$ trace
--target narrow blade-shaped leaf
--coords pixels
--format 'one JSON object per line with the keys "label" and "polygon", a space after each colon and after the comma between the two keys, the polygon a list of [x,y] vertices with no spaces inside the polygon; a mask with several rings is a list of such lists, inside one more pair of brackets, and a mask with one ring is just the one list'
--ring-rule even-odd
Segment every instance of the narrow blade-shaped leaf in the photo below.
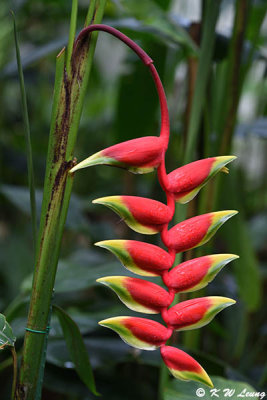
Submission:
{"label": "narrow blade-shaped leaf", "polygon": [[78,327],[76,323],[72,319],[64,310],[57,306],[54,306],[54,309],[61,325],[65,340],[66,340],[66,344],[72,360],[75,365],[76,371],[80,378],[88,388],[93,394],[98,395],[95,384],[93,373],[88,355],[82,336]]}

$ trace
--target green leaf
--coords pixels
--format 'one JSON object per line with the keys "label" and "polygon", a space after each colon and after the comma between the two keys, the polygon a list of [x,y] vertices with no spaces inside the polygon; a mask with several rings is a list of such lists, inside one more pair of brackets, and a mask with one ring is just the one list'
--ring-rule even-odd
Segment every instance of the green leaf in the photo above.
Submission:
{"label": "green leaf", "polygon": [[[141,130],[142,136],[149,135],[154,135],[158,133],[154,131],[157,119],[156,114],[158,106],[158,100],[156,96],[153,96],[154,92],[154,84],[146,68],[138,61],[138,63],[135,58],[126,62],[130,68],[130,73],[121,76],[119,82],[119,90],[115,118],[116,140],[119,142],[135,138],[140,133],[140,121],[142,121]],[[153,59],[156,54],[160,63],[157,62],[157,68],[159,68],[159,73],[161,76],[161,73],[166,54],[166,49],[158,43],[151,43],[149,54]],[[141,92],[143,96],[139,96]]]}
{"label": "green leaf", "polygon": [[28,111],[26,93],[24,81],[24,76],[21,62],[17,31],[15,17],[14,13],[12,11],[14,29],[14,33],[16,53],[17,64],[19,77],[21,97],[22,111],[24,124],[26,147],[27,160],[28,176],[28,182],[30,194],[31,214],[33,240],[34,251],[36,250],[37,234],[37,228],[36,205],[36,199],[34,179],[34,172],[31,140],[30,127]]}
{"label": "green leaf", "polygon": [[66,342],[68,350],[70,354],[72,360],[75,365],[76,372],[77,372],[80,378],[92,393],[99,395],[96,389],[95,384],[93,373],[90,362],[88,354],[81,334],[79,329],[77,325],[65,311],[59,307],[55,306],[54,305],[54,309],[61,325]]}
{"label": "green leaf", "polygon": [[[81,230],[88,229],[88,221],[83,213],[83,212],[87,207],[88,209],[87,202],[78,196],[73,193],[71,200],[66,222],[66,228],[73,230]],[[28,188],[24,186],[10,185],[5,184],[0,186],[0,193],[4,195],[8,200],[20,210],[29,216],[31,212],[30,207],[30,199],[29,192]],[[38,189],[35,191],[36,195],[37,217],[39,219],[41,211],[41,207],[43,194],[42,190]]]}
{"label": "green leaf", "polygon": [[[151,351],[136,353],[134,349],[126,344],[119,338],[112,338],[108,336],[106,337],[97,337],[86,338],[84,342],[86,346],[87,352],[92,353],[91,361],[91,365],[95,368],[110,370],[113,366],[128,362],[139,363],[149,366],[159,367],[161,359],[159,352],[153,352]],[[47,361],[53,365],[67,369],[74,369],[75,367],[73,363],[70,359],[70,357],[66,350],[66,346],[62,339],[49,340],[47,355]]]}
{"label": "green leaf", "polygon": [[[217,398],[231,397],[232,400],[238,400],[241,396],[246,398],[245,393],[253,393],[257,392],[254,388],[247,383],[243,382],[239,382],[233,381],[218,377],[211,377],[212,381],[214,385],[214,389],[208,389],[207,386],[192,382],[188,383],[189,382],[182,382],[177,380],[173,380],[167,388],[164,393],[164,400],[190,400],[200,398],[207,400]],[[215,389],[218,390],[217,396],[211,391]],[[232,390],[227,397],[226,395],[226,390]],[[241,395],[238,397],[239,393]]]}
{"label": "green leaf", "polygon": [[120,4],[122,5],[124,10],[129,16],[134,17],[138,20],[142,21],[144,27],[150,27],[160,34],[173,41],[184,46],[192,54],[197,54],[197,47],[194,42],[184,28],[175,23],[168,18],[162,9],[150,0],[146,0],[145,2],[140,2],[136,8],[136,2],[133,0],[120,0]]}
{"label": "green leaf", "polygon": [[16,339],[14,335],[13,334],[12,329],[6,320],[5,316],[2,314],[0,314],[0,350],[6,347],[7,346],[12,346],[13,348]]}
{"label": "green leaf", "polygon": [[203,108],[206,91],[212,65],[212,60],[216,35],[216,24],[220,8],[220,1],[214,1],[213,0],[205,2],[205,15],[203,25],[203,32],[201,42],[199,63],[197,70],[196,83],[193,97],[187,136],[187,140],[184,158],[184,162],[185,164],[193,160],[196,147],[199,129],[201,121],[201,115]]}
{"label": "green leaf", "polygon": [[242,201],[242,196],[238,195],[242,192],[240,185],[241,180],[236,170],[233,169],[230,175],[224,181],[223,189],[222,187],[220,192],[231,193],[231,196],[220,196],[220,205],[226,206],[230,204],[238,210],[240,211],[238,218],[232,221],[231,226],[226,228],[222,233],[226,242],[228,251],[235,251],[240,257],[233,266],[239,290],[239,293],[247,308],[250,311],[256,310],[260,305],[262,294],[262,281],[260,275],[259,267],[246,222],[243,210]]}

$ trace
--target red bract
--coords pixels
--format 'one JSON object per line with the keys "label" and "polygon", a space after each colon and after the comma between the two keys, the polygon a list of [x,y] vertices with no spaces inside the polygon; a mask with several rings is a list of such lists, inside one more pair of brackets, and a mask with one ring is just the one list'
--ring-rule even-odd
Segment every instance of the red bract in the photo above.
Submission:
{"label": "red bract", "polygon": [[162,236],[164,242],[167,247],[173,249],[177,252],[182,252],[199,246],[205,243],[214,235],[221,225],[227,221],[230,218],[238,212],[230,209],[230,211],[223,211],[210,213],[194,217],[186,220],[176,225],[167,232]]}
{"label": "red bract", "polygon": [[112,146],[93,155],[74,167],[70,172],[93,165],[104,164],[125,168],[134,173],[147,173],[158,167],[158,177],[167,199],[167,205],[154,200],[130,196],[113,196],[101,198],[93,202],[106,205],[120,215],[131,228],[140,233],[150,234],[161,232],[161,238],[168,250],[166,251],[155,245],[132,240],[107,240],[95,244],[109,250],[116,255],[126,268],[137,274],[145,276],[161,276],[169,292],[155,284],[139,279],[120,276],[100,278],[98,281],[112,288],[123,302],[130,308],[136,311],[150,313],[160,313],[168,327],[147,319],[131,317],[116,317],[103,320],[100,324],[114,330],[129,344],[140,349],[153,350],[160,346],[163,360],[174,376],[184,380],[193,380],[212,386],[211,380],[201,366],[191,357],[180,350],[164,345],[174,330],[186,330],[204,326],[222,309],[233,304],[234,300],[222,297],[206,297],[185,301],[170,308],[175,292],[185,292],[197,290],[207,285],[225,265],[238,256],[227,254],[209,255],[185,262],[170,270],[175,258],[176,253],[194,248],[207,242],[224,222],[237,213],[236,211],[225,211],[213,212],[187,219],[168,230],[168,224],[173,216],[175,208],[175,200],[185,203],[191,200],[213,175],[220,171],[229,172],[225,166],[236,158],[232,156],[223,156],[204,159],[183,166],[167,174],[165,164],[165,153],[168,146],[169,134],[169,116],[166,98],[162,84],[152,60],[138,45],[114,28],[101,25],[92,25],[85,28],[79,35],[74,47],[75,52],[84,36],[95,30],[102,30],[110,33],[126,43],[130,48],[134,50],[149,69],[154,81],[160,101],[161,119],[160,137],[152,136],[135,139]]}
{"label": "red bract", "polygon": [[215,157],[199,160],[183,166],[175,170],[168,174],[167,187],[166,185],[167,190],[173,193],[177,202],[186,203],[194,198],[202,187],[206,184],[208,180],[212,177],[219,171],[228,172],[228,171],[225,165],[232,161],[237,157],[234,156],[223,156],[219,157]]}
{"label": "red bract", "polygon": [[165,310],[163,315],[164,319],[168,326],[169,326],[176,330],[185,330],[199,328],[205,325],[211,321],[216,314],[225,308],[235,303],[235,301],[231,299],[222,297],[213,296],[209,297],[197,298],[179,303],[168,310]]}
{"label": "red bract", "polygon": [[72,173],[80,169],[95,165],[100,165],[100,164],[116,166],[127,169],[132,172],[141,174],[150,172],[159,165],[166,150],[165,145],[164,147],[165,141],[162,137],[153,136],[149,136],[131,140],[114,145],[103,150],[89,157],[72,168],[70,172]]}
{"label": "red bract", "polygon": [[135,231],[145,234],[154,234],[162,230],[165,225],[170,221],[173,215],[173,210],[161,202],[150,199],[134,196],[108,196],[110,197],[105,197],[92,201],[95,203],[105,205],[113,210],[123,218],[124,222]]}
{"label": "red bract", "polygon": [[125,342],[133,346],[141,349],[152,350],[166,343],[166,342],[170,337],[172,333],[172,330],[167,328],[159,323],[158,322],[142,318],[122,316],[123,317],[116,317],[107,319],[99,322],[99,324],[109,328],[117,332]]}
{"label": "red bract", "polygon": [[171,267],[174,261],[174,254],[170,255],[169,253],[157,246],[147,243],[131,240],[109,240],[96,243],[95,245],[105,248],[113,253],[117,256],[124,266],[128,269],[137,274],[145,276],[158,276]]}
{"label": "red bract", "polygon": [[198,382],[203,383],[211,387],[214,387],[210,379],[205,370],[201,367],[199,363],[186,353],[176,348],[169,346],[161,346],[161,355],[164,362],[174,377],[184,380],[194,380]]}
{"label": "red bract", "polygon": [[158,285],[141,279],[121,276],[108,276],[97,280],[97,281],[106,285],[113,289],[125,305],[129,308],[135,311],[152,314],[161,312],[162,309],[168,307],[171,303],[174,297],[174,292],[172,296],[164,289]]}
{"label": "red bract", "polygon": [[164,250],[157,246],[150,244],[141,242],[133,241],[127,241],[127,247],[131,256],[133,260],[139,267],[145,271],[151,272],[157,275],[161,275],[165,270],[169,269],[172,265],[174,260],[174,256],[170,255]]}
{"label": "red bract", "polygon": [[189,292],[197,290],[202,288],[206,286],[217,274],[226,264],[235,259],[239,257],[232,254],[215,254],[217,255],[212,255],[200,257],[195,259],[189,260],[175,267],[168,272],[163,274],[163,280],[165,284],[169,289],[173,289],[176,292]]}

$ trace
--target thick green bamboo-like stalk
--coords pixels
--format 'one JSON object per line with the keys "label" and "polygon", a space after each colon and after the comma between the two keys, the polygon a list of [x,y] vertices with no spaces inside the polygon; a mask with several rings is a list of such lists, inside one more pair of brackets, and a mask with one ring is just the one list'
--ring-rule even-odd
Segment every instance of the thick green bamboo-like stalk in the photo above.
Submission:
{"label": "thick green bamboo-like stalk", "polygon": [[[96,41],[96,34],[94,33],[83,40],[75,54],[75,59],[71,58],[71,75],[67,75],[65,65],[65,48],[60,52],[57,59],[54,98],[49,143],[42,209],[33,283],[27,327],[33,330],[46,331],[57,266],[62,236],[68,209],[72,186],[72,177],[68,172],[73,165],[73,153],[86,89],[92,62]],[[26,330],[19,382],[16,393],[16,400],[35,400],[36,392],[42,359],[42,355],[45,339],[45,334],[38,333]],[[91,1],[87,20],[91,23],[100,23],[102,19],[106,0]]]}

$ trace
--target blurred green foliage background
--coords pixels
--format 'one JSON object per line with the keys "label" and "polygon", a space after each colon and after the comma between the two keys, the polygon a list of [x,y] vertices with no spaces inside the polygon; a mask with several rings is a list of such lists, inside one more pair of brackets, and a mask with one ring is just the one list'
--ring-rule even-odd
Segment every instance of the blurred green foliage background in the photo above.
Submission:
{"label": "blurred green foliage background", "polygon": [[[131,0],[114,0],[107,3],[104,22],[121,30],[139,43],[153,59],[166,88],[171,120],[171,138],[166,161],[168,171],[195,159],[224,154],[235,154],[239,158],[230,168],[230,172],[207,185],[187,209],[187,216],[223,209],[238,209],[240,214],[221,229],[213,242],[198,250],[187,252],[185,258],[220,252],[240,254],[240,259],[225,268],[207,290],[197,294],[221,295],[236,298],[237,305],[226,311],[204,329],[179,335],[175,344],[191,353],[211,375],[245,382],[261,392],[267,380],[266,355],[267,324],[266,318],[267,212],[267,39],[266,0],[185,1],[177,0],[145,0],[138,2]],[[0,307],[15,331],[18,351],[22,344],[26,320],[33,265],[33,253],[25,142],[10,8],[16,13],[27,94],[37,192],[37,206],[40,213],[53,91],[56,53],[67,43],[71,1],[55,0],[3,0],[0,11],[0,239]],[[96,324],[101,319],[118,315],[135,315],[120,304],[115,295],[95,282],[100,276],[128,274],[112,256],[93,248],[93,243],[100,240],[120,238],[142,240],[160,245],[159,235],[143,237],[132,232],[108,210],[90,203],[94,199],[103,196],[122,194],[143,196],[166,201],[154,174],[135,176],[121,170],[101,166],[81,171],[76,176],[63,242],[55,292],[55,302],[67,310],[82,330],[95,373],[97,388],[106,400],[157,398],[161,373],[159,352],[143,352],[130,348],[116,336]],[[159,105],[151,77],[140,61],[124,45],[107,35],[100,33],[92,72],[83,111],[75,155],[80,160],[112,144],[140,136],[157,135],[159,131]],[[57,320],[53,318],[47,354],[43,399],[89,399],[94,398],[79,380],[74,370]],[[0,354],[1,399],[7,399],[12,377],[11,360],[7,351]],[[163,395],[165,400],[192,398],[187,386],[170,379]],[[80,0],[77,26],[82,29],[89,0]],[[186,207],[177,207],[176,220],[184,219]]]}

